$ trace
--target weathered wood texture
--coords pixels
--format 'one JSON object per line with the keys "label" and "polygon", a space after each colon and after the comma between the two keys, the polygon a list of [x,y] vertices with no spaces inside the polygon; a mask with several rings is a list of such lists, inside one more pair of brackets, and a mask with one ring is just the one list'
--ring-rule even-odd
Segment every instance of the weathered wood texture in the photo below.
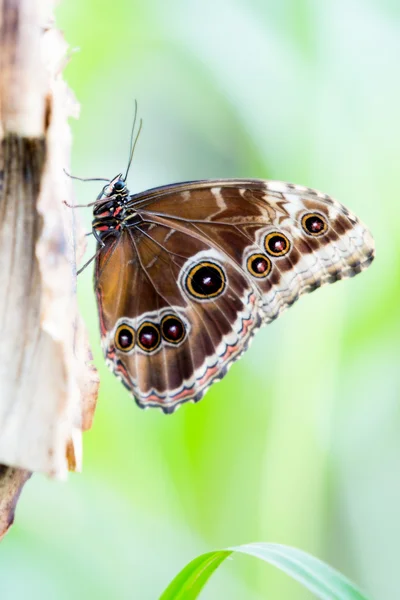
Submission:
{"label": "weathered wood texture", "polygon": [[[75,255],[80,258],[83,248],[82,237],[75,213],[63,205],[64,200],[71,202],[71,184],[62,169],[69,167],[71,140],[67,117],[78,113],[77,103],[61,76],[67,48],[62,36],[52,25],[53,0],[0,0],[0,390],[0,463],[9,466],[0,470],[0,536],[11,522],[15,503],[9,496],[16,498],[29,473],[39,471],[58,477],[66,477],[68,469],[80,469],[81,429],[90,427],[97,394],[97,375],[90,363],[90,355],[85,332],[77,310],[75,290]],[[8,507],[9,515],[1,514]]]}

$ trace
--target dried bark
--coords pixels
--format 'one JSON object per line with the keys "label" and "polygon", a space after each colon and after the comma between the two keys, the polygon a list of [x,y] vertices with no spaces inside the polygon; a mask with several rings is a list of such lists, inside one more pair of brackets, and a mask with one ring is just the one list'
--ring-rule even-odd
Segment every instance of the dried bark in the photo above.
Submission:
{"label": "dried bark", "polygon": [[72,188],[62,169],[68,169],[71,139],[67,118],[78,113],[78,105],[61,77],[67,47],[61,34],[51,24],[54,0],[0,0],[0,321],[0,462],[9,467],[0,469],[0,538],[12,521],[16,499],[30,472],[39,471],[64,479],[68,471],[80,469],[81,430],[90,427],[97,395],[98,379],[92,366],[85,332],[77,309],[75,289],[75,255],[79,259],[83,251],[82,234],[74,212],[63,205],[64,200],[71,202]]}
{"label": "dried bark", "polygon": [[16,504],[23,486],[32,474],[28,471],[21,469],[14,468],[1,465],[0,468],[0,541],[14,521],[14,515]]}

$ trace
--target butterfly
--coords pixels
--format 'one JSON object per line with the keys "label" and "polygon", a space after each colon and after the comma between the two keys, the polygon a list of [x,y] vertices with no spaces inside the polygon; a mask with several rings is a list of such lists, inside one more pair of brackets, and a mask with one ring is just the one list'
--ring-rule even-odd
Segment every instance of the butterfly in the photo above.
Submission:
{"label": "butterfly", "polygon": [[231,366],[245,351],[257,330],[277,318],[301,296],[325,284],[356,275],[369,266],[374,256],[374,241],[369,231],[353,213],[329,196],[310,188],[283,182],[252,179],[228,179],[191,181],[158,187],[132,195],[126,185],[126,174],[119,174],[107,183],[93,204],[92,232],[97,241],[94,278],[103,351],[108,365],[131,393],[141,408],[158,407],[165,413],[173,413],[182,403],[199,401],[212,384],[222,378]]}

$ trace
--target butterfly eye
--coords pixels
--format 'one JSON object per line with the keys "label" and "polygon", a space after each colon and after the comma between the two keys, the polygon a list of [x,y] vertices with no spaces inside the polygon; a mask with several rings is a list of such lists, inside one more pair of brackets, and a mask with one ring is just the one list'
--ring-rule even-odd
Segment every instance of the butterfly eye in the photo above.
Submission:
{"label": "butterfly eye", "polygon": [[318,236],[323,234],[328,230],[328,225],[326,219],[321,215],[317,213],[308,213],[303,216],[301,221],[303,229],[305,230],[305,232],[313,236]]}
{"label": "butterfly eye", "polygon": [[262,254],[254,254],[248,257],[247,264],[247,268],[250,273],[254,276],[259,278],[266,277],[269,273],[271,269],[271,261],[266,255]]}
{"label": "butterfly eye", "polygon": [[202,299],[214,298],[219,295],[225,290],[226,278],[222,269],[214,263],[206,261],[194,266],[189,272],[186,278],[185,284],[187,289],[192,296]]}
{"label": "butterfly eye", "polygon": [[283,234],[279,232],[272,232],[266,236],[264,243],[267,253],[273,256],[278,257],[286,255],[290,249],[290,243],[287,237]]}
{"label": "butterfly eye", "polygon": [[151,352],[159,346],[161,341],[161,337],[159,329],[156,325],[151,322],[145,321],[139,328],[137,335],[137,342],[140,348],[146,352]]}
{"label": "butterfly eye", "polygon": [[121,324],[117,329],[115,336],[115,344],[117,348],[121,351],[125,352],[129,352],[134,346],[135,342],[135,332],[133,328],[126,324]]}
{"label": "butterfly eye", "polygon": [[173,315],[168,315],[163,318],[161,325],[161,330],[163,338],[168,342],[173,344],[177,344],[182,341],[185,336],[185,327],[182,321],[177,317]]}
{"label": "butterfly eye", "polygon": [[115,192],[119,192],[124,190],[125,186],[125,182],[122,180],[117,180],[114,184],[114,186],[113,187]]}

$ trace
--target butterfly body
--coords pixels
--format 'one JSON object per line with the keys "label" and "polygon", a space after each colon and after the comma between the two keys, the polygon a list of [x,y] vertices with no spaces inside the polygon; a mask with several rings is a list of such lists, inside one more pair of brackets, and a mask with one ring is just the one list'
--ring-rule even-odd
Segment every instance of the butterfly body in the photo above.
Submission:
{"label": "butterfly body", "polygon": [[106,186],[94,205],[93,232],[98,242],[95,272],[95,286],[98,305],[103,349],[109,366],[132,393],[141,408],[158,407],[168,414],[185,402],[199,400],[213,382],[221,379],[232,363],[240,357],[259,327],[272,321],[303,294],[333,281],[355,275],[369,265],[373,258],[373,240],[368,230],[352,213],[328,196],[311,189],[281,182],[246,179],[184,182],[130,195],[120,174]]}

